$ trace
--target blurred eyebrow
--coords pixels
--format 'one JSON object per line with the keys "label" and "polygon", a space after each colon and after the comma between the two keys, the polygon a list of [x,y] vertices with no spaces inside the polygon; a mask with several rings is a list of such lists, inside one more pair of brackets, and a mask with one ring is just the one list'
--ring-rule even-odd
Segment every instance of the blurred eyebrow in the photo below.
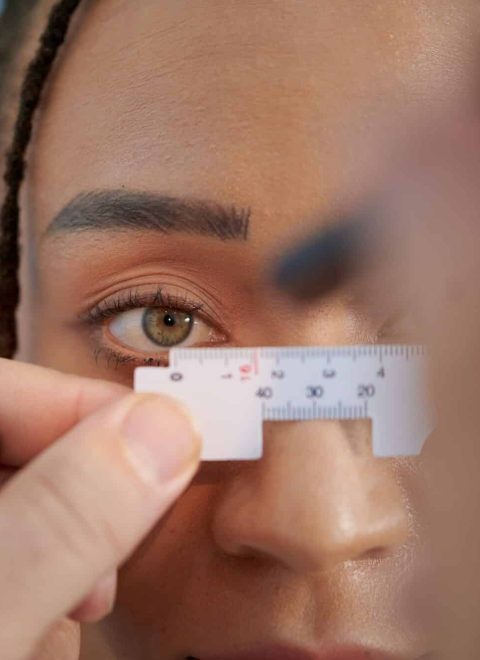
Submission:
{"label": "blurred eyebrow", "polygon": [[46,237],[68,233],[75,233],[89,231],[101,232],[114,231],[154,231],[164,234],[181,233],[212,237],[223,241],[236,240],[244,241],[248,238],[250,215],[250,208],[238,208],[233,205],[227,206],[211,201],[193,198],[167,196],[144,192],[117,190],[84,192],[77,196],[62,209],[51,222],[44,233]]}

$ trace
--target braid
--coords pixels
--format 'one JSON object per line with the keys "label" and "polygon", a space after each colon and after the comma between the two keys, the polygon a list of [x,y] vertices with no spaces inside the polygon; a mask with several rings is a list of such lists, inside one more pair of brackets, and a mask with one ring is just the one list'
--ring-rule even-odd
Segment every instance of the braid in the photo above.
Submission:
{"label": "braid", "polygon": [[12,358],[17,350],[17,338],[15,316],[20,294],[18,273],[20,261],[19,232],[19,193],[25,171],[25,155],[31,136],[35,111],[39,103],[44,86],[60,47],[65,39],[71,19],[81,0],[60,0],[51,10],[46,27],[42,36],[36,53],[28,68],[22,85],[19,105],[12,142],[7,157],[4,178],[6,190],[0,217],[0,357]]}

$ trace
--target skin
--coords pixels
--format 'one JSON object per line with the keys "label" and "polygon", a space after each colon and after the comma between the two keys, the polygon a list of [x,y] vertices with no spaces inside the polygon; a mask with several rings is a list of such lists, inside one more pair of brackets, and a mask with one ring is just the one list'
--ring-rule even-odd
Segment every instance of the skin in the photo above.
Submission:
{"label": "skin", "polygon": [[[128,355],[139,355],[77,321],[78,314],[114,292],[155,289],[159,284],[208,307],[229,345],[342,344],[410,339],[389,322],[390,309],[376,309],[371,318],[363,314],[352,293],[344,291],[308,310],[296,308],[269,285],[264,269],[292,241],[366,199],[374,188],[382,154],[371,146],[397,132],[411,117],[454,95],[469,51],[467,24],[474,3],[324,0],[321,11],[317,2],[191,3],[145,1],[141,4],[100,0],[83,8],[48,85],[37,120],[22,200],[26,250],[22,322],[23,354],[32,362],[83,375],[131,384],[133,364],[116,365],[95,353],[99,341]],[[364,425],[319,422],[266,425],[264,457],[259,462],[204,465],[191,486],[120,573],[117,607],[100,629],[108,647],[123,658],[201,658],[261,644],[288,643],[319,650],[339,644],[381,649],[416,659],[432,650],[422,616],[410,605],[421,586],[419,563],[415,559],[423,497],[417,460],[374,459]],[[52,220],[79,192],[120,189],[199,198],[252,210],[248,240],[223,242],[212,238],[142,231],[66,233],[45,239],[44,232]]]}

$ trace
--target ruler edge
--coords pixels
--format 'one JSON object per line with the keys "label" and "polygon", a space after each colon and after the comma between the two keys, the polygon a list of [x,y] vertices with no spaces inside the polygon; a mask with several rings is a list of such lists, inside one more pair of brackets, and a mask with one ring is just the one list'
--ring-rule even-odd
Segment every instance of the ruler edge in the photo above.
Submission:
{"label": "ruler edge", "polygon": [[[275,358],[279,351],[286,357],[294,357],[301,355],[308,357],[353,357],[354,359],[366,357],[377,357],[381,360],[385,357],[403,357],[407,360],[411,357],[421,358],[426,356],[428,348],[425,344],[346,344],[344,345],[318,345],[306,346],[302,345],[282,346],[251,346],[247,347],[229,346],[195,347],[185,347],[173,348],[168,351],[169,359],[169,365],[151,365],[155,368],[163,369],[170,368],[175,360],[194,358],[223,358],[227,355],[238,358],[251,358],[253,354],[267,358]],[[142,365],[135,369],[152,367],[147,365]]]}

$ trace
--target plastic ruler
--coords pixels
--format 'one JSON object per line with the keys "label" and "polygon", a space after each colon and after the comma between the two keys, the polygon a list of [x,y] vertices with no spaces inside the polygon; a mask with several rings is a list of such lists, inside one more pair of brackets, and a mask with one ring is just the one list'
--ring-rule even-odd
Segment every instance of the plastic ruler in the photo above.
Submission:
{"label": "plastic ruler", "polygon": [[427,399],[425,383],[426,351],[423,346],[401,345],[366,345],[362,346],[231,348],[200,348],[174,349],[169,352],[169,367],[140,367],[135,370],[134,385],[136,391],[168,394],[180,400],[191,411],[203,440],[202,460],[243,460],[259,458],[262,454],[262,422],[298,421],[320,419],[339,420],[372,419],[372,450],[376,456],[416,455],[420,452],[426,439],[433,429],[433,415]]}

